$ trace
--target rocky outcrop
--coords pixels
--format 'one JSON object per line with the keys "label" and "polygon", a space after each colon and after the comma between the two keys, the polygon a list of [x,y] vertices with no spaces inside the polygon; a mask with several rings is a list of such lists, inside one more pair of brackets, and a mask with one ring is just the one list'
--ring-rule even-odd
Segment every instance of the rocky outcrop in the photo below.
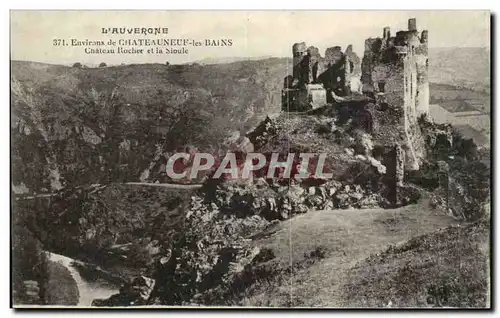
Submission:
{"label": "rocky outcrop", "polygon": [[370,208],[380,206],[384,200],[381,195],[362,185],[353,185],[334,180],[319,185],[309,186],[298,184],[283,185],[269,184],[261,178],[253,182],[225,181],[204,188],[204,196],[195,195],[191,197],[183,223],[176,238],[163,243],[163,247],[156,258],[161,259],[167,245],[175,253],[172,257],[175,261],[175,270],[158,267],[155,277],[164,277],[169,283],[163,283],[159,278],[161,288],[153,294],[153,303],[191,304],[198,301],[202,302],[205,293],[219,286],[224,286],[245,273],[245,268],[268,257],[266,253],[251,243],[254,239],[272,236],[281,221],[312,210],[324,210],[357,208]]}
{"label": "rocky outcrop", "polygon": [[113,295],[106,299],[94,299],[91,304],[91,306],[98,307],[114,307],[121,306],[119,307],[132,306],[142,306],[147,305],[156,282],[152,279],[144,276],[137,276],[130,281],[123,284],[118,293]]}
{"label": "rocky outcrop", "polygon": [[247,134],[247,136],[252,144],[258,149],[262,148],[272,137],[276,135],[278,131],[278,128],[275,123],[268,115],[254,130]]}
{"label": "rocky outcrop", "polygon": [[270,185],[265,180],[261,179],[254,183],[225,182],[217,186],[213,194],[206,197],[206,202],[210,202],[211,206],[218,209],[227,214],[242,217],[257,215],[269,221],[276,220],[285,220],[295,215],[305,213],[311,209],[318,210],[357,208],[369,208],[385,204],[385,198],[373,189],[357,184],[332,180],[316,186],[307,186],[296,183],[288,185]]}

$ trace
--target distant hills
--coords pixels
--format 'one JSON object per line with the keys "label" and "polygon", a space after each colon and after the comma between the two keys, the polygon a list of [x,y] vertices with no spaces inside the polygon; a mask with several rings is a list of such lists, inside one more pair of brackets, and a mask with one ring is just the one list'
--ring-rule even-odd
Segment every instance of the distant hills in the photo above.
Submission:
{"label": "distant hills", "polygon": [[[149,166],[159,151],[172,151],[186,144],[216,152],[226,137],[239,131],[243,133],[258,123],[268,114],[280,111],[282,79],[291,73],[291,58],[268,58],[257,60],[241,58],[207,58],[194,65],[141,64],[79,69],[66,66],[20,61],[11,61],[11,111],[12,177],[15,185],[22,183],[30,190],[48,191],[72,184],[87,184],[121,180],[137,181],[142,172]],[[453,48],[449,49],[431,49],[430,54],[430,82],[466,87],[489,93],[489,50],[473,48]]]}
{"label": "distant hills", "polygon": [[[485,47],[451,47],[449,48],[430,48],[429,51],[429,80],[434,83],[445,84],[467,88],[488,93],[490,89],[490,49]],[[224,58],[211,57],[192,62],[204,65],[232,63],[242,61],[251,61],[268,59],[272,56],[261,56],[259,57],[222,57]]]}
{"label": "distant hills", "polygon": [[231,63],[242,61],[249,61],[262,60],[272,58],[272,56],[268,55],[269,56],[249,57],[209,57],[199,60],[190,63],[196,63],[204,65],[214,64],[218,64]]}
{"label": "distant hills", "polygon": [[470,89],[490,93],[490,88],[491,76],[490,71],[491,67],[490,56],[490,48],[466,48],[458,47],[456,48],[433,48],[429,49],[429,81],[435,83],[464,87]]}
{"label": "distant hills", "polygon": [[150,164],[159,152],[173,151],[180,147],[191,145],[205,151],[219,151],[226,137],[240,131],[244,132],[261,121],[265,115],[280,110],[282,80],[288,72],[286,59],[271,58],[257,61],[242,61],[228,64],[206,65],[176,65],[150,64],[115,66],[102,68],[80,68],[31,62],[11,61],[11,110],[12,178],[15,185],[23,184],[32,191],[45,192],[72,185],[126,181],[138,181],[141,174]]}

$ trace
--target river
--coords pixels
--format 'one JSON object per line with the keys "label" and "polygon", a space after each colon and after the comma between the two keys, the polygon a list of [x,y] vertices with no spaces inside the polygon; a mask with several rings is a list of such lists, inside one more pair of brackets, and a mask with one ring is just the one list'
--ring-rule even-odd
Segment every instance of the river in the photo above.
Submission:
{"label": "river", "polygon": [[78,269],[73,264],[75,260],[59,254],[52,253],[48,253],[48,256],[51,261],[59,263],[68,269],[77,284],[79,295],[78,307],[89,307],[94,299],[103,299],[108,298],[112,295],[118,293],[118,288],[114,285],[101,278],[89,279],[83,278]]}

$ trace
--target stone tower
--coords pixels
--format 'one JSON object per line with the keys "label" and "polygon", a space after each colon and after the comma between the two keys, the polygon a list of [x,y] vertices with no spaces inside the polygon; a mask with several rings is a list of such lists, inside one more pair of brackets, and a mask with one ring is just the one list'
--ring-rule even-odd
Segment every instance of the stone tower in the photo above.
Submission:
{"label": "stone tower", "polygon": [[380,131],[375,132],[375,136],[381,143],[385,142],[389,144],[400,143],[405,150],[405,170],[418,170],[425,153],[424,143],[417,120],[422,115],[428,115],[429,109],[429,95],[427,41],[428,32],[424,31],[420,35],[417,26],[417,20],[413,18],[408,20],[408,30],[397,31],[393,37],[388,26],[383,29],[382,37],[370,38],[365,41],[365,52],[362,64],[363,93],[372,97],[381,109],[397,109],[403,115],[399,118],[394,118],[391,126],[381,125]]}
{"label": "stone tower", "polygon": [[307,50],[306,45],[303,41],[299,43],[295,43],[292,47],[293,61],[293,78],[298,80],[302,80],[303,74],[303,67],[304,61],[303,61],[307,54]]}
{"label": "stone tower", "polygon": [[428,71],[429,66],[428,59],[428,30],[423,30],[420,37],[420,44],[416,50],[417,62],[417,103],[416,107],[418,116],[424,115],[429,116],[429,102],[430,94],[429,90]]}

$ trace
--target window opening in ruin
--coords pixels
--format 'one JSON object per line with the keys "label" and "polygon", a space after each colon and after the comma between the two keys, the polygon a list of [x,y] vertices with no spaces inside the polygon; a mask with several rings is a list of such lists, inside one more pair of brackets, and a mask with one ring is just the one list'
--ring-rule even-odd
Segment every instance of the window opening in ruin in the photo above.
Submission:
{"label": "window opening in ruin", "polygon": [[381,93],[385,92],[385,83],[386,85],[385,81],[380,81],[379,80],[378,85],[379,92],[383,92]]}
{"label": "window opening in ruin", "polygon": [[406,74],[404,77],[404,84],[405,94],[408,94],[409,89],[408,88],[408,78]]}
{"label": "window opening in ruin", "polygon": [[318,62],[316,62],[313,66],[312,71],[313,83],[316,83],[317,81],[318,64]]}
{"label": "window opening in ruin", "polygon": [[371,134],[372,132],[373,134],[373,118],[371,113],[370,112],[366,112],[363,114],[363,118],[362,120],[364,123],[365,131]]}

